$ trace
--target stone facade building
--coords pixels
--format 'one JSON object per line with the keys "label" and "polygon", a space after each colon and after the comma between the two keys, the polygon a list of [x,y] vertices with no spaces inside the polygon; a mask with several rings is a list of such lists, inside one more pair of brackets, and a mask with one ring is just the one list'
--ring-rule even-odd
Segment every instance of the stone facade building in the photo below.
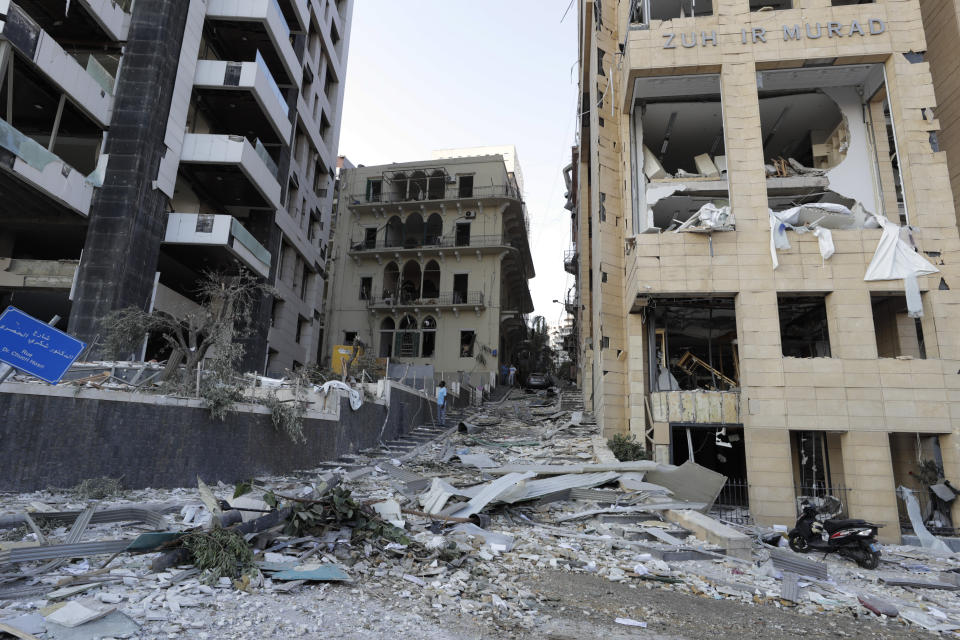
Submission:
{"label": "stone facade building", "polygon": [[798,496],[840,495],[849,515],[884,523],[881,538],[898,539],[905,511],[894,490],[900,485],[916,490],[921,502],[930,498],[918,479],[923,462],[942,465],[948,479],[960,480],[960,334],[957,330],[960,248],[947,159],[936,143],[940,125],[930,66],[920,53],[928,48],[918,0],[649,0],[579,2],[581,119],[573,169],[574,249],[567,262],[578,278],[575,301],[584,397],[606,434],[630,431],[646,441],[659,461],[679,463],[690,458],[723,473],[745,489],[741,504],[759,523],[793,523]]}
{"label": "stone facade building", "polygon": [[525,315],[534,310],[527,280],[535,275],[528,240],[528,220],[518,179],[519,169],[514,150],[508,156],[483,148],[463,151],[450,150],[437,154],[462,157],[441,157],[431,160],[344,169],[341,173],[326,338],[326,356],[338,345],[351,345],[356,337],[379,357],[397,364],[432,365],[436,378],[488,387],[494,384],[499,365],[509,363],[524,336]]}
{"label": "stone facade building", "polygon": [[112,310],[130,306],[176,313],[195,307],[196,282],[206,270],[249,270],[274,286],[278,295],[262,297],[256,311],[257,335],[248,344],[245,366],[248,370],[277,372],[316,360],[352,0],[79,0],[55,3],[1,1],[0,64],[4,102],[0,124],[0,196],[0,306],[13,305],[45,320],[58,313],[61,327],[90,343],[103,334],[101,319]]}

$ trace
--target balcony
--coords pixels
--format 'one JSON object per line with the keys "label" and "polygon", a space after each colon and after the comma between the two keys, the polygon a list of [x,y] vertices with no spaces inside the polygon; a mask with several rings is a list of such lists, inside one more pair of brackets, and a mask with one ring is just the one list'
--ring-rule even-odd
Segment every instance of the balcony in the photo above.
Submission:
{"label": "balcony", "polygon": [[[30,61],[31,75],[37,76],[35,84],[50,84],[64,94],[101,128],[109,127],[113,99],[112,93],[113,77],[92,57],[88,59],[86,68],[74,57],[66,52],[53,37],[49,34],[18,5],[10,2],[5,18],[0,23],[0,38],[7,40],[17,52]],[[30,100],[32,87],[15,81],[13,85],[14,99],[22,101]]]}
{"label": "balcony", "polygon": [[0,156],[13,156],[0,163],[3,172],[16,178],[6,184],[0,184],[0,193],[8,210],[24,214],[39,204],[29,189],[24,189],[22,183],[26,183],[61,205],[85,217],[89,215],[89,210],[95,186],[86,180],[85,176],[31,138],[25,135],[4,120],[0,121]]}
{"label": "balcony", "polygon": [[74,0],[69,7],[69,11],[65,11],[65,4],[46,0],[20,0],[16,3],[51,36],[61,42],[97,41],[112,40],[119,43],[127,40],[130,23],[130,10],[133,0]]}
{"label": "balcony", "polygon": [[475,249],[504,248],[519,248],[519,243],[515,240],[511,240],[499,235],[474,235],[467,238],[437,236],[420,239],[408,239],[404,241],[388,240],[379,236],[375,241],[362,238],[351,241],[349,251],[350,255],[389,253],[402,255],[421,252],[441,252],[445,250],[468,251]]}
{"label": "balcony", "polygon": [[423,297],[409,298],[403,295],[397,296],[381,296],[371,297],[367,300],[369,309],[383,309],[388,310],[395,309],[422,308],[433,309],[450,308],[455,309],[472,307],[478,311],[485,308],[484,295],[482,291],[450,291],[446,292],[440,292],[437,296],[428,298]]}
{"label": "balcony", "polygon": [[79,264],[79,260],[45,260],[6,258],[0,258],[0,287],[4,287],[28,289],[70,289],[73,283],[74,275]]}
{"label": "balcony", "polygon": [[[268,277],[272,256],[235,217],[225,215],[188,213],[169,213],[164,243],[166,253],[173,255],[181,262],[194,267],[197,271],[228,268],[237,260],[263,277]],[[210,247],[209,251],[198,252],[194,247]]]}
{"label": "balcony", "polygon": [[306,33],[309,22],[309,13],[308,0],[278,0],[279,7],[291,30],[297,33]]}
{"label": "balcony", "polygon": [[519,191],[511,185],[495,185],[462,190],[456,185],[441,184],[437,187],[427,187],[423,189],[406,189],[396,190],[384,189],[379,192],[361,193],[350,195],[350,206],[376,206],[384,204],[418,203],[428,201],[434,202],[438,204],[450,201],[471,200],[494,198],[500,198],[518,200],[522,199]]}
{"label": "balcony", "polygon": [[257,52],[255,62],[231,62],[211,60],[198,60],[194,82],[194,91],[212,111],[217,112],[221,127],[228,131],[243,132],[248,136],[270,143],[284,143],[290,139],[291,125],[288,115],[289,110],[284,95],[277,85],[262,56]]}
{"label": "balcony", "polygon": [[579,254],[576,249],[566,250],[564,254],[564,270],[569,273],[575,276],[578,275],[578,264]]}
{"label": "balcony", "polygon": [[277,180],[278,168],[258,140],[255,145],[242,136],[187,133],[184,137],[180,168],[195,184],[201,184],[209,196],[229,206],[276,209],[280,208],[280,186]]}
{"label": "balcony", "polygon": [[206,19],[211,28],[210,37],[224,56],[236,60],[252,60],[259,50],[274,78],[281,84],[300,86],[302,78],[302,67],[290,42],[291,33],[287,21],[277,0],[210,0],[207,6]]}

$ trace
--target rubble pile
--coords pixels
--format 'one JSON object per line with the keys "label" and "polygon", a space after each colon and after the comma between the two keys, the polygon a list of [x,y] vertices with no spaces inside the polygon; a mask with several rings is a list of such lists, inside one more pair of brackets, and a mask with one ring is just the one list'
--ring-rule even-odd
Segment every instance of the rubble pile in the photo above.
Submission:
{"label": "rubble pile", "polygon": [[[546,595],[531,587],[528,576],[544,572],[588,573],[636,589],[656,589],[813,615],[854,613],[897,625],[937,631],[960,630],[960,557],[917,548],[884,546],[881,567],[868,572],[843,559],[793,554],[774,528],[730,526],[707,515],[726,478],[692,463],[674,467],[645,460],[617,462],[588,414],[563,408],[561,399],[542,394],[491,403],[440,438],[396,458],[375,450],[288,477],[257,478],[237,486],[199,484],[196,489],[128,491],[98,502],[74,492],[42,492],[5,497],[0,520],[0,633],[22,638],[232,638],[247,628],[256,637],[292,637],[332,630],[318,604],[340,592],[376,607],[377,623],[416,633],[422,621],[453,617],[505,629],[538,630],[551,619]],[[616,624],[639,627],[656,620],[655,610],[643,621],[626,611]]]}

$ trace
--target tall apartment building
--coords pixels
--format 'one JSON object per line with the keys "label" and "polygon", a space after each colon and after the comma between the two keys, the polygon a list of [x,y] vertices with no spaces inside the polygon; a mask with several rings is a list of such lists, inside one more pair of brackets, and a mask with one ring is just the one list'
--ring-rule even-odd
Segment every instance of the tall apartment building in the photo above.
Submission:
{"label": "tall apartment building", "polygon": [[573,250],[584,396],[606,434],[629,431],[646,440],[657,460],[679,463],[690,458],[749,485],[749,511],[759,523],[792,523],[797,496],[836,493],[846,501],[848,515],[886,523],[880,537],[897,540],[905,513],[894,491],[899,484],[916,489],[921,461],[940,463],[951,480],[960,476],[960,336],[957,332],[960,247],[946,158],[937,146],[934,91],[918,0],[649,0],[579,2],[580,132],[573,170],[575,231]]}
{"label": "tall apartment building", "polygon": [[195,284],[204,271],[249,270],[275,286],[277,297],[264,296],[257,308],[257,335],[248,342],[246,368],[277,372],[316,359],[352,0],[151,0],[48,2],[0,0],[0,74],[2,78],[0,193],[5,201],[0,212],[0,307],[11,303],[40,318],[61,315],[60,327],[91,343],[102,333],[101,320],[111,310],[130,306],[178,313],[195,307]]}
{"label": "tall apartment building", "polygon": [[528,220],[519,182],[519,166],[512,146],[508,155],[490,153],[490,148],[445,151],[433,160],[344,169],[341,173],[337,229],[333,242],[333,280],[329,301],[326,346],[328,355],[335,345],[351,344],[356,337],[389,362],[433,366],[435,375],[475,385],[492,385],[500,363],[512,362],[524,335],[526,314],[534,310],[527,281],[535,275],[528,240]]}

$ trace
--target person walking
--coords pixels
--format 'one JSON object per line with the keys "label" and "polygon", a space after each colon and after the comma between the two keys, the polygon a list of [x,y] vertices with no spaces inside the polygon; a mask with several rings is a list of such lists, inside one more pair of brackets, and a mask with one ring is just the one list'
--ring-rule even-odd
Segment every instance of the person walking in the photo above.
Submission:
{"label": "person walking", "polygon": [[447,395],[447,391],[445,381],[440,381],[437,392],[438,420],[438,424],[441,426],[445,426],[446,409],[445,407]]}
{"label": "person walking", "polygon": [[515,386],[517,369],[512,363],[509,368],[508,379],[508,386]]}

